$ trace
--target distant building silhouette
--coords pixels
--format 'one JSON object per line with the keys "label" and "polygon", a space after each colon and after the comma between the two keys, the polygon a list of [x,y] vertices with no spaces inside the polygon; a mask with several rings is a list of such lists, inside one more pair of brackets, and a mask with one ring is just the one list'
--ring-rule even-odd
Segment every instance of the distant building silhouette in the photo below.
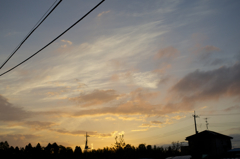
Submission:
{"label": "distant building silhouette", "polygon": [[232,137],[228,136],[215,132],[207,130],[206,130],[199,133],[186,137],[187,142],[188,140],[189,145],[189,149],[192,156],[196,158],[201,157],[204,155],[214,157],[222,156],[224,154],[229,150],[232,148],[231,141]]}

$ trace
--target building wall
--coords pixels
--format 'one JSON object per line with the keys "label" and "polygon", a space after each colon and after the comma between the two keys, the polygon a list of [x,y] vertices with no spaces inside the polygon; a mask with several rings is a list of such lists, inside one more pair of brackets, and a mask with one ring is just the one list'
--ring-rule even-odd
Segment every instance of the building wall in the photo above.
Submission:
{"label": "building wall", "polygon": [[217,154],[222,154],[226,152],[231,149],[232,149],[232,147],[230,139],[216,139],[216,144]]}
{"label": "building wall", "polygon": [[220,155],[225,153],[229,150],[230,150],[232,146],[231,145],[231,140],[229,139],[203,139],[201,140],[189,140],[189,146],[191,155],[192,154],[207,154],[215,156]]}

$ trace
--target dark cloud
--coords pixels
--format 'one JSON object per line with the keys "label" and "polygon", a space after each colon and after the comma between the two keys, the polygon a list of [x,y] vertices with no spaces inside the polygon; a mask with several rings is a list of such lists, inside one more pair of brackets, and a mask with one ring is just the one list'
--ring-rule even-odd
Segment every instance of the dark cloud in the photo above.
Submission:
{"label": "dark cloud", "polygon": [[231,97],[236,96],[240,97],[240,63],[238,63],[234,65],[229,67],[224,66],[214,70],[210,71],[200,71],[198,70],[187,75],[172,87],[171,91],[174,91],[182,95],[187,96],[192,100],[201,99],[201,100],[210,99],[217,99],[224,96],[228,96]]}
{"label": "dark cloud", "polygon": [[10,103],[9,103],[7,99],[1,95],[0,96],[0,120],[3,121],[17,121],[25,119],[30,117],[31,115],[31,113],[27,111],[26,111],[22,108],[16,107],[14,106]]}
{"label": "dark cloud", "polygon": [[170,112],[175,109],[177,110],[186,111],[192,110],[197,102],[205,101],[210,100],[217,100],[224,97],[240,97],[240,64],[236,63],[235,65],[228,67],[224,66],[214,70],[210,71],[200,71],[198,70],[194,72],[190,73],[184,77],[171,88],[170,93],[176,93],[177,97],[178,98],[174,97],[173,101],[167,104],[164,108],[165,112]]}

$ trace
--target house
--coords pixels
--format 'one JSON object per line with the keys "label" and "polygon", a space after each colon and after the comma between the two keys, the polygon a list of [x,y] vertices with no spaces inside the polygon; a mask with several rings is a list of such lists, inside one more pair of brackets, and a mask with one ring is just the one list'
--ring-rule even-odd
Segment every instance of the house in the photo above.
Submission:
{"label": "house", "polygon": [[190,154],[196,158],[198,158],[204,156],[219,157],[223,155],[229,150],[232,148],[231,141],[232,137],[228,136],[215,132],[207,130],[206,130],[199,133],[186,137],[185,141],[186,140],[187,140],[189,145]]}

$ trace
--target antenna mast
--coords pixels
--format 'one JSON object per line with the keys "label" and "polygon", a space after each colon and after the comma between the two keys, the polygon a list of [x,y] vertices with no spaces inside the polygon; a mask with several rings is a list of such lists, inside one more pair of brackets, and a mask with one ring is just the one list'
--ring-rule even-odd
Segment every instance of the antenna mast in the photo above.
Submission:
{"label": "antenna mast", "polygon": [[209,124],[207,120],[209,118],[205,118],[206,122],[206,127],[208,131],[208,126]]}
{"label": "antenna mast", "polygon": [[200,118],[199,117],[198,115],[195,115],[195,110],[194,112],[194,116],[193,114],[194,119],[195,129],[196,135],[198,133],[196,123],[196,118]]}
{"label": "antenna mast", "polygon": [[88,140],[87,141],[87,137],[91,137],[89,135],[88,136],[86,131],[86,137],[85,150],[86,152],[89,148],[90,149],[87,144]]}

